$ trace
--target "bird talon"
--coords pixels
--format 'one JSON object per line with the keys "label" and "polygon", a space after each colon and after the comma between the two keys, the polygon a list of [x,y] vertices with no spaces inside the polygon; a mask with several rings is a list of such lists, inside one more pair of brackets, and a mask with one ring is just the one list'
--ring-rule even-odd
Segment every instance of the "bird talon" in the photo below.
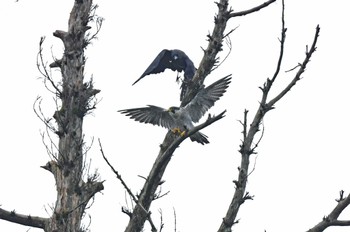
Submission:
{"label": "bird talon", "polygon": [[180,128],[174,128],[170,130],[175,134],[177,134],[181,136],[181,137],[185,135],[186,133],[185,129],[184,132],[183,130],[182,132]]}
{"label": "bird talon", "polygon": [[178,128],[174,128],[170,130],[175,134],[181,134],[181,130]]}

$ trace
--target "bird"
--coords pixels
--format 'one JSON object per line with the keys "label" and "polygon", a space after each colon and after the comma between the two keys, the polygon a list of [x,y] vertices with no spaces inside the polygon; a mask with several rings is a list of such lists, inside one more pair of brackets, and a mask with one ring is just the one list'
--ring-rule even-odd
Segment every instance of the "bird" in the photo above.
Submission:
{"label": "bird", "polygon": [[[120,110],[118,111],[136,121],[143,123],[156,125],[172,130],[173,133],[177,133],[182,136],[194,127],[193,123],[197,123],[204,115],[226,91],[231,81],[231,77],[229,75],[213,83],[206,88],[203,84],[200,88],[198,92],[192,100],[186,105],[182,107],[177,107],[173,106],[167,109],[152,105],[148,105],[145,107]],[[202,133],[197,132],[190,136],[190,139],[203,145],[209,143],[208,137]]]}
{"label": "bird", "polygon": [[[192,79],[197,69],[195,67],[192,61],[186,54],[186,53],[178,49],[169,50],[164,48],[156,57],[149,66],[140,77],[140,78],[135,81],[132,85],[134,85],[147,75],[153,74],[157,74],[165,71],[165,69],[170,69],[173,71],[184,72],[184,80],[182,81],[181,88],[180,100],[181,102],[189,87],[188,83],[193,80]],[[177,77],[177,82],[180,77]]]}

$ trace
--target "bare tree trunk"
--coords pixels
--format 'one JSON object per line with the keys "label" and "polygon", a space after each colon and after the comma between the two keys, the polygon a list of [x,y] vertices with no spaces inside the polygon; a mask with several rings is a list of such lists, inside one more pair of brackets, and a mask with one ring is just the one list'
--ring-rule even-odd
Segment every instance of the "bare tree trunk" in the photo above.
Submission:
{"label": "bare tree trunk", "polygon": [[[98,27],[96,33],[89,37],[84,33],[91,28],[87,24],[94,19],[94,15],[89,15],[96,9],[92,4],[92,0],[76,0],[70,15],[68,26],[68,32],[56,30],[53,35],[61,39],[65,49],[62,59],[54,61],[50,66],[52,68],[60,68],[62,76],[62,80],[59,85],[53,81],[47,68],[42,53],[42,46],[44,39],[42,38],[40,42],[40,48],[38,58],[38,69],[43,76],[45,85],[57,98],[58,109],[54,114],[57,126],[51,124],[51,118],[46,118],[41,111],[39,114],[35,111],[39,117],[51,131],[58,135],[59,139],[58,146],[53,144],[53,147],[57,147],[57,151],[49,151],[52,160],[47,163],[43,168],[51,172],[54,176],[56,184],[57,196],[56,202],[51,218],[44,218],[19,214],[14,211],[8,211],[0,208],[0,218],[15,223],[33,227],[40,228],[48,232],[73,232],[84,231],[81,225],[81,222],[88,202],[95,194],[103,189],[103,183],[97,180],[98,175],[87,176],[87,180],[83,180],[84,168],[84,158],[85,154],[83,150],[84,145],[82,128],[84,116],[90,111],[95,108],[95,104],[92,98],[101,91],[94,89],[91,81],[84,83],[84,70],[85,62],[84,51],[90,40],[94,38],[99,30],[101,21],[97,21]],[[54,90],[52,92],[46,83],[50,83]]]}
{"label": "bare tree trunk", "polygon": [[82,128],[83,124],[83,118],[90,109],[90,99],[100,91],[93,89],[92,83],[84,83],[84,68],[85,62],[84,49],[88,43],[84,33],[91,28],[87,26],[89,19],[93,1],[89,0],[80,1],[76,0],[70,15],[68,32],[60,31],[55,31],[54,36],[60,38],[64,44],[65,50],[62,59],[52,64],[51,67],[57,66],[61,69],[62,77],[62,90],[59,94],[62,103],[60,110],[55,112],[54,117],[58,126],[56,133],[59,137],[58,152],[57,159],[46,164],[45,168],[53,174],[56,182],[57,198],[53,215],[50,219],[46,231],[81,231],[81,221],[87,203],[95,193],[103,189],[102,183],[93,178],[88,178],[87,182],[82,179],[84,169],[83,138]]}
{"label": "bare tree trunk", "polygon": [[62,103],[61,109],[55,112],[54,116],[58,127],[56,133],[59,137],[57,160],[51,161],[44,167],[54,175],[56,183],[57,195],[56,204],[53,215],[50,219],[46,231],[81,231],[81,222],[86,205],[96,192],[103,190],[103,186],[101,182],[96,181],[95,176],[85,181],[82,178],[84,169],[83,138],[83,118],[90,109],[90,99],[100,91],[93,89],[92,83],[84,83],[84,71],[85,61],[84,50],[88,43],[85,33],[90,27],[87,25],[90,20],[90,14],[92,7],[92,0],[75,1],[69,20],[68,32],[60,31],[55,31],[54,35],[62,40],[65,50],[62,59],[54,62],[50,67],[60,67],[62,75],[62,91],[57,92]]}

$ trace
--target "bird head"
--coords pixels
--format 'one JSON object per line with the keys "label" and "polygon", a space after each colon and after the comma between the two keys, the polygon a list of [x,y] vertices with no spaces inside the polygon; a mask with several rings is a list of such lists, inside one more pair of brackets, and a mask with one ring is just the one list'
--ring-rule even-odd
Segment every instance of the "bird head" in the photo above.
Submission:
{"label": "bird head", "polygon": [[175,113],[181,108],[173,106],[171,107],[167,110],[170,114],[171,113],[175,114]]}

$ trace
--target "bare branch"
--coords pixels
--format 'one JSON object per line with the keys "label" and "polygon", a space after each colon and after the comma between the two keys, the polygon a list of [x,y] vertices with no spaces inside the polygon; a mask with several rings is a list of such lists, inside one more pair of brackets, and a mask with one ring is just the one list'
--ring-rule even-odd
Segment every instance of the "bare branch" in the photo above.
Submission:
{"label": "bare branch", "polygon": [[174,220],[174,232],[177,232],[177,220],[175,208],[173,208]]}
{"label": "bare branch", "polygon": [[149,213],[147,219],[148,222],[150,223],[151,229],[152,232],[157,232],[158,231],[154,224],[152,219],[151,218],[151,213]]}
{"label": "bare branch", "polygon": [[25,215],[19,214],[14,211],[7,211],[1,208],[0,209],[0,219],[6,220],[7,221],[12,222],[23,225],[38,228],[44,229],[46,225],[48,222],[48,218],[34,217],[35,216]]}
{"label": "bare branch", "polygon": [[229,34],[233,32],[237,27],[236,28],[232,30],[224,36],[226,44],[229,50],[225,57],[223,58],[221,62],[216,65],[215,64],[211,71],[212,72],[216,69],[220,67],[226,60],[228,58],[232,51],[232,44],[231,40],[229,36]]}
{"label": "bare branch", "polygon": [[245,16],[245,15],[253,13],[258,11],[268,6],[272,3],[276,1],[277,0],[270,0],[266,2],[264,2],[264,3],[260,5],[255,7],[248,10],[237,12],[233,13],[233,12],[229,14],[229,18],[241,16]]}
{"label": "bare branch", "polygon": [[171,192],[169,191],[168,191],[164,193],[162,193],[161,183],[162,184],[161,182],[159,185],[159,191],[156,193],[155,194],[153,199],[156,200],[165,196],[169,194]]}
{"label": "bare branch", "polygon": [[163,230],[164,226],[163,218],[163,214],[161,209],[158,210],[160,214],[160,225],[159,229],[160,227],[159,232],[161,232]]}
{"label": "bare branch", "polygon": [[[37,57],[37,68],[43,77],[45,88],[46,86],[47,90],[56,95],[59,96],[62,94],[61,91],[51,77],[47,69],[47,66],[44,60],[42,52],[43,50],[42,46],[44,42],[45,38],[46,37],[42,37],[40,38],[39,47],[39,51]],[[47,86],[46,81],[49,81],[51,85],[55,90],[56,92],[53,91]]]}
{"label": "bare branch", "polygon": [[284,0],[282,0],[282,14],[281,18],[282,24],[281,36],[280,43],[280,53],[277,64],[275,73],[274,74],[271,81],[273,83],[277,77],[279,73],[283,58],[284,52],[284,46],[286,38],[286,33],[287,29],[285,26],[285,9]]}
{"label": "bare branch", "polygon": [[[111,164],[108,160],[104,153],[100,139],[98,139],[99,144],[101,153],[108,166],[112,169],[113,172],[120,181],[124,188],[125,188],[129,195],[136,204],[138,206],[142,209],[147,216],[147,220],[148,220],[151,226],[152,230],[152,232],[156,232],[157,230],[151,218],[151,212],[146,210],[140,203],[136,196],[133,194],[131,190],[127,185],[119,173]],[[128,210],[126,210],[123,206],[122,211],[131,217],[132,213]]]}
{"label": "bare branch", "polygon": [[286,88],[282,91],[274,98],[268,102],[267,107],[269,108],[271,107],[278,101],[288,92],[289,92],[294,85],[301,79],[301,74],[305,71],[306,67],[310,60],[312,55],[316,50],[316,46],[318,37],[319,35],[320,29],[319,25],[317,25],[313,43],[310,50],[306,52],[306,56],[302,64],[301,64],[297,73],[293,79]]}
{"label": "bare branch", "polygon": [[350,203],[350,194],[345,198],[343,198],[343,191],[341,191],[340,194],[340,199],[335,201],[339,202],[329,215],[323,218],[323,220],[312,228],[307,231],[308,232],[321,232],[325,230],[327,228],[331,226],[350,226],[350,220],[338,220],[339,215],[343,212],[343,211]]}
{"label": "bare branch", "polygon": [[89,20],[95,22],[96,30],[95,32],[91,34],[92,33],[87,33],[86,36],[85,40],[86,46],[92,42],[92,40],[98,39],[97,35],[98,35],[102,27],[102,24],[104,20],[102,17],[97,16],[96,11],[98,7],[98,5],[93,5],[91,9]]}
{"label": "bare branch", "polygon": [[[52,126],[52,118],[46,117],[43,112],[41,107],[42,99],[42,98],[38,96],[34,102],[33,105],[33,110],[37,117],[44,123],[45,127],[51,131],[52,132],[56,133],[57,131],[57,130],[53,124]],[[36,108],[38,108],[38,112],[37,110]]]}
{"label": "bare branch", "polygon": [[236,190],[226,214],[218,231],[221,232],[231,231],[231,227],[237,222],[235,219],[241,204],[243,204],[245,200],[253,198],[247,193],[245,193],[247,184],[249,165],[250,161],[249,158],[251,154],[256,153],[254,151],[260,142],[263,135],[263,131],[260,138],[254,146],[253,143],[256,133],[260,130],[260,126],[266,113],[273,108],[274,103],[275,103],[285,95],[300,77],[301,73],[303,73],[312,55],[316,48],[317,39],[319,32],[319,27],[317,26],[314,42],[309,52],[307,52],[306,57],[296,76],[288,86],[278,95],[268,103],[266,104],[267,97],[271,88],[279,73],[284,53],[284,47],[286,31],[284,20],[284,1],[282,0],[282,31],[280,43],[281,43],[279,58],[275,72],[271,80],[268,78],[261,89],[263,93],[260,105],[248,130],[247,129],[247,115],[248,111],[245,110],[244,115],[244,119],[241,123],[243,127],[243,140],[239,151],[241,154],[241,164],[239,168],[238,180],[235,180]]}
{"label": "bare branch", "polygon": [[119,179],[121,183],[136,204],[138,203],[138,199],[136,197],[132,192],[131,190],[127,185],[119,173],[112,165],[107,158],[104,153],[100,139],[98,139],[99,144],[100,148],[100,151],[103,157],[107,164],[112,170],[115,175],[116,175],[117,179]]}
{"label": "bare branch", "polygon": [[260,87],[263,93],[261,104],[263,106],[264,110],[268,110],[272,109],[272,106],[268,108],[269,107],[265,107],[268,95],[268,94],[271,88],[279,73],[281,66],[283,58],[284,52],[284,46],[286,37],[286,33],[287,29],[285,27],[284,13],[285,9],[284,4],[284,0],[282,0],[282,15],[281,19],[282,23],[281,35],[280,44],[280,51],[278,60],[275,72],[273,75],[273,76],[270,80],[269,77],[265,83],[264,83],[263,87]]}

